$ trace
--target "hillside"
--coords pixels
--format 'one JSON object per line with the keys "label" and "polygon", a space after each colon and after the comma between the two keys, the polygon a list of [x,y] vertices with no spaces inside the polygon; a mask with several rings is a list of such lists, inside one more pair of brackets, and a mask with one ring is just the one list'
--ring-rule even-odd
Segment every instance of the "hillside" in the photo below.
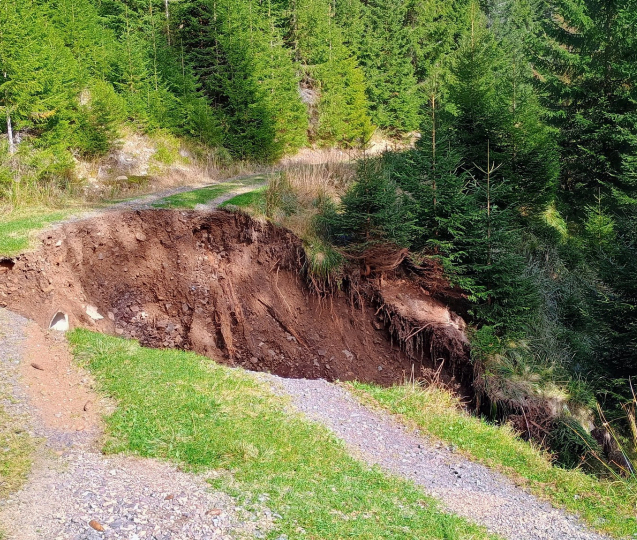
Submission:
{"label": "hillside", "polygon": [[[160,352],[139,352],[142,372],[150,355],[158,361],[210,362],[289,377],[341,382],[366,405],[382,409],[504,474],[560,507],[581,514],[591,527],[619,536],[631,533],[637,461],[637,158],[637,0],[0,0],[0,302],[10,335],[18,313],[35,321],[44,331],[84,329],[68,335],[98,378],[105,365],[91,341],[116,349],[128,338]],[[17,490],[39,445],[14,410],[1,387],[7,456],[0,494]],[[95,425],[96,432],[119,441],[117,448],[197,466],[197,459],[155,449],[166,433],[125,432],[142,440],[138,447],[110,425]],[[110,423],[130,395],[104,379],[100,388],[115,398]],[[376,477],[384,509],[396,486]],[[250,425],[239,453],[251,460]],[[489,533],[513,534],[485,516]],[[444,526],[416,508],[417,522]],[[225,467],[224,458],[208,456],[205,467]],[[42,414],[19,394],[28,417]],[[410,509],[419,494],[403,485]],[[329,447],[346,471],[349,457]],[[439,422],[434,411],[438,399],[447,404]],[[524,463],[511,466],[511,453],[526,455]],[[172,370],[167,385],[181,384]],[[333,427],[328,413],[318,420]]]}

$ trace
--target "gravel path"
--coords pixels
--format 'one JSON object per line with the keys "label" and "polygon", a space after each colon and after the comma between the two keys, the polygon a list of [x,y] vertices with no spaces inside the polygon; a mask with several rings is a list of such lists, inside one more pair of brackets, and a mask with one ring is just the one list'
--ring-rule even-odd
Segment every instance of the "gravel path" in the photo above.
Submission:
{"label": "gravel path", "polygon": [[[7,540],[94,540],[101,539],[152,540],[220,540],[244,538],[264,538],[272,525],[273,514],[262,504],[248,509],[238,507],[234,499],[225,494],[211,492],[204,476],[181,472],[171,465],[163,462],[126,456],[105,456],[100,453],[99,429],[78,432],[50,428],[44,425],[30,403],[20,383],[19,370],[25,343],[25,329],[28,321],[4,309],[0,310],[0,395],[7,397],[2,401],[10,414],[23,417],[33,436],[42,439],[43,443],[38,448],[30,478],[22,490],[0,503],[0,525],[8,533]],[[94,520],[95,527],[104,529],[101,533],[89,524]]]}
{"label": "gravel path", "polygon": [[314,420],[327,426],[344,441],[352,453],[370,464],[378,465],[388,472],[408,478],[424,488],[427,493],[439,500],[451,512],[483,525],[493,532],[511,540],[601,540],[608,538],[590,531],[575,517],[553,507],[518,488],[503,476],[481,465],[468,461],[440,444],[436,444],[398,424],[390,416],[373,412],[362,406],[342,388],[321,380],[285,379],[266,375],[266,380],[272,381],[274,388],[282,389],[292,397],[294,406]]}

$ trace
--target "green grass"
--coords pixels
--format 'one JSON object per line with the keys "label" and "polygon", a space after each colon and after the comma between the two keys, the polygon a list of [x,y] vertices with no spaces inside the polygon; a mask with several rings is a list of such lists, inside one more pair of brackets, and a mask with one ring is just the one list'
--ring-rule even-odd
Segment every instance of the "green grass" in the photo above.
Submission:
{"label": "green grass", "polygon": [[11,493],[16,491],[26,479],[31,466],[34,447],[34,442],[27,432],[21,419],[9,416],[4,407],[0,404],[0,499],[4,499]]}
{"label": "green grass", "polygon": [[5,218],[0,218],[0,255],[7,256],[15,255],[29,247],[31,239],[34,233],[44,228],[54,222],[61,220],[69,214],[69,211],[55,210],[49,210],[51,211],[37,212],[30,216],[18,215],[10,215]]}
{"label": "green grass", "polygon": [[535,494],[550,501],[556,506],[579,514],[594,528],[620,538],[635,534],[637,530],[637,486],[634,482],[608,481],[586,474],[580,470],[566,470],[553,465],[545,453],[519,438],[509,426],[494,426],[461,410],[456,399],[444,390],[407,385],[384,388],[352,382],[349,386],[365,403],[382,408],[400,416],[406,423],[417,426],[423,431],[455,447],[469,457],[503,472],[519,484],[527,487]]}
{"label": "green grass", "polygon": [[221,204],[220,208],[231,206],[241,208],[259,208],[265,206],[265,193],[266,187],[262,187],[252,191],[238,195]]}
{"label": "green grass", "polygon": [[140,456],[169,459],[195,470],[215,469],[219,472],[211,482],[214,488],[228,492],[249,508],[266,494],[268,508],[281,515],[267,538],[278,538],[285,533],[288,538],[331,539],[474,539],[493,538],[481,529],[460,518],[442,513],[435,503],[409,482],[388,476],[353,459],[328,430],[285,411],[287,400],[272,393],[268,386],[246,372],[217,365],[209,359],[187,352],[141,348],[137,343],[76,329],[69,336],[77,358],[93,372],[100,390],[116,400],[118,408],[106,421],[108,436],[104,447],[107,452],[129,452]]}
{"label": "green grass", "polygon": [[181,208],[192,209],[199,204],[206,204],[215,199],[227,193],[240,188],[248,186],[255,186],[261,184],[267,180],[264,175],[256,175],[240,181],[226,182],[207,187],[172,195],[161,200],[153,204],[154,207],[161,208]]}

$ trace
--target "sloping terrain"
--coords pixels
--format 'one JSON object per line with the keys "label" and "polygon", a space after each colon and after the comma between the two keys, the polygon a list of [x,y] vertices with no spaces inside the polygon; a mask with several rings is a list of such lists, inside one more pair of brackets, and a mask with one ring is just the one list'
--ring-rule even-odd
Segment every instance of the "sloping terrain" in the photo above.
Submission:
{"label": "sloping terrain", "polygon": [[[3,261],[0,270],[0,303],[48,327],[58,312],[68,316],[71,327],[82,326],[108,333],[138,339],[142,345],[161,348],[183,348],[255,370],[269,371],[281,376],[370,381],[387,384],[405,379],[414,363],[433,368],[432,355],[453,350],[456,356],[463,356],[463,321],[419,287],[405,288],[405,278],[392,278],[376,284],[354,302],[343,292],[324,299],[310,292],[303,279],[304,253],[300,241],[290,232],[242,215],[223,212],[178,212],[164,209],[107,214],[93,219],[66,224],[45,235],[39,250]],[[426,347],[422,342],[418,350],[400,346],[416,336],[392,335],[398,317],[411,321],[412,327],[447,328],[448,333],[437,331]],[[373,291],[385,294],[381,305]],[[451,335],[451,346],[443,343]],[[395,292],[400,288],[409,298]]]}

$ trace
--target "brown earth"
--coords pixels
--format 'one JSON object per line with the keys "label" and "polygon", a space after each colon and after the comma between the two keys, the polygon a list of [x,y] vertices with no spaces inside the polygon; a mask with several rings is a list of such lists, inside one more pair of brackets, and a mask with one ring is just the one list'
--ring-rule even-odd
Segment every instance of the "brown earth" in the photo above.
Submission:
{"label": "brown earth", "polygon": [[22,379],[31,403],[39,412],[40,418],[46,428],[62,431],[94,432],[100,429],[100,416],[104,411],[104,401],[93,391],[93,384],[90,374],[82,370],[74,363],[66,341],[61,333],[45,331],[36,324],[32,323],[27,326],[24,355],[24,360],[20,365]]}
{"label": "brown earth", "polygon": [[[416,362],[435,368],[436,354],[445,351],[455,357],[466,353],[463,321],[420,286],[401,276],[377,280],[370,278],[362,287],[363,294],[355,303],[343,292],[324,299],[310,292],[302,275],[304,254],[300,240],[290,232],[245,216],[221,211],[211,212],[151,210],[108,214],[93,219],[64,225],[44,235],[40,249],[0,263],[0,303],[47,328],[58,310],[68,314],[71,325],[136,339],[145,346],[189,349],[231,365],[275,373],[282,376],[366,381],[388,384],[404,379]],[[426,327],[411,337],[412,329]],[[423,332],[425,328],[436,328],[434,333]]]}

